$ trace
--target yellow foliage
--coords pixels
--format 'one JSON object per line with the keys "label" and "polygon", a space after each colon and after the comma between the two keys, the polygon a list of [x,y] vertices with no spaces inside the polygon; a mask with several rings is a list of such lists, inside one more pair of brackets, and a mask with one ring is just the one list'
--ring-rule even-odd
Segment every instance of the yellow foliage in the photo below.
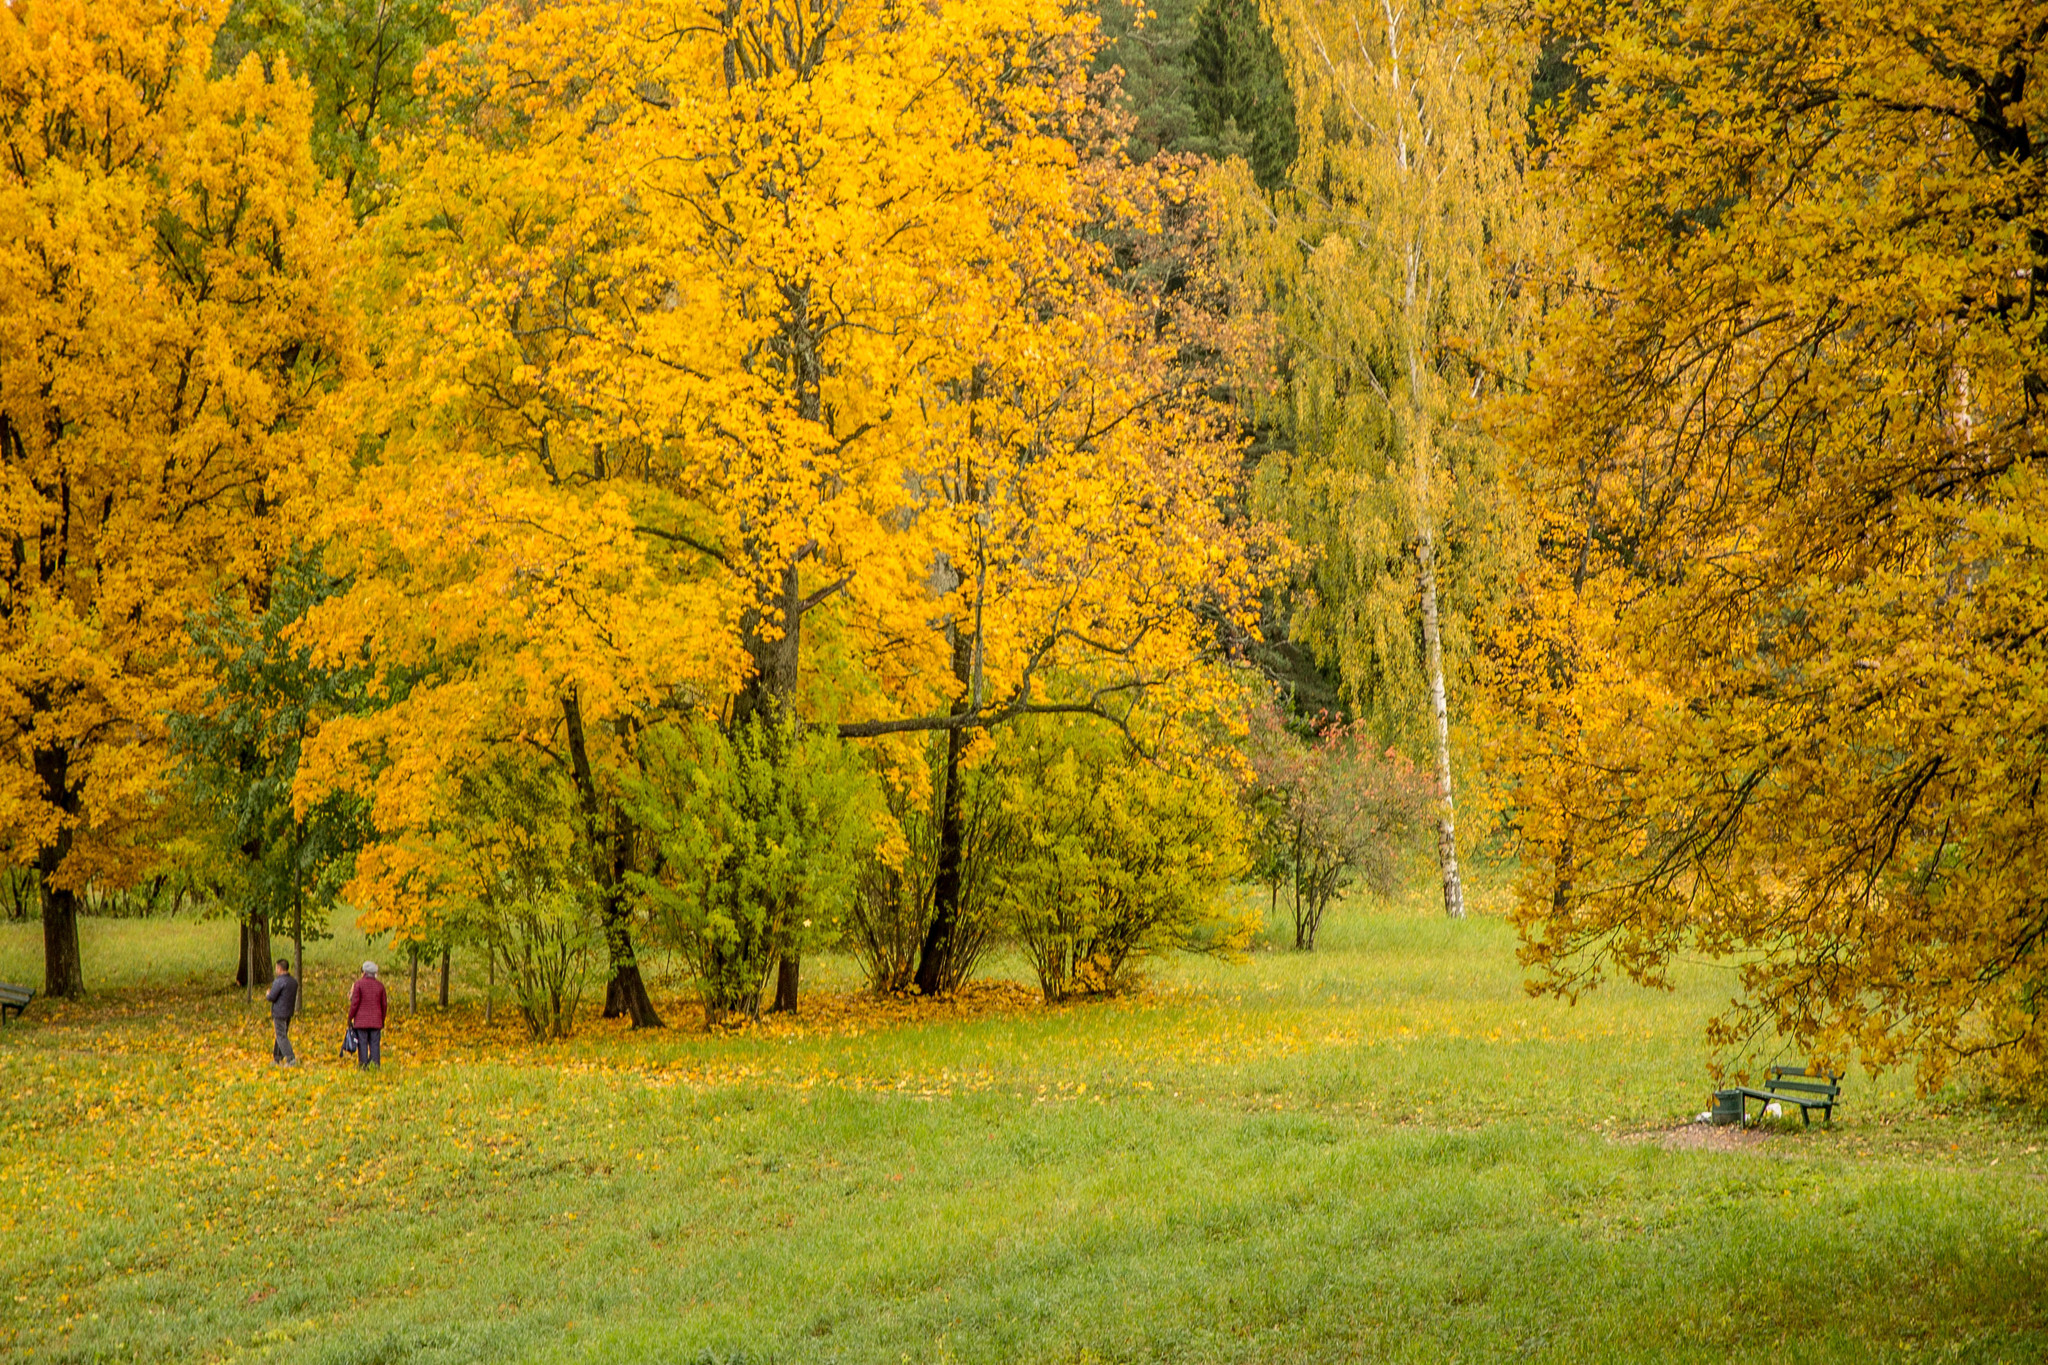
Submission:
{"label": "yellow foliage", "polygon": [[1543,987],[1573,993],[1612,968],[1655,983],[1681,949],[1740,956],[1744,993],[1714,1035],[1731,1046],[1777,1030],[1822,1056],[1919,1061],[1930,1085],[1958,1058],[1986,1057],[2038,1090],[2048,1052],[2048,829],[2043,823],[2048,507],[2038,418],[2048,372],[2036,290],[2048,261],[2048,205],[2038,149],[2048,101],[2038,77],[2048,36],[2036,4],[1825,4],[1795,9],[1725,0],[1684,10],[1586,3],[1548,7],[1556,31],[1575,41],[1583,82],[1554,115],[1548,191],[1574,208],[1576,302],[1556,314],[1523,444],[1543,507],[1546,559],[1501,653],[1517,785],[1508,798],[1532,856],[1520,915]]}
{"label": "yellow foliage", "polygon": [[[428,824],[448,795],[446,775],[494,745],[537,745],[562,762],[563,697],[576,698],[598,783],[631,759],[639,726],[665,712],[740,720],[773,709],[869,738],[1050,708],[1121,711],[1138,691],[1159,692],[1167,719],[1220,708],[1231,688],[1211,659],[1218,631],[1249,632],[1262,530],[1224,520],[1236,469],[1228,414],[1188,389],[1145,306],[1105,285],[1091,224],[1150,221],[1182,191],[1130,169],[1087,165],[1078,153],[1091,22],[1048,0],[923,7],[855,0],[819,22],[742,5],[715,22],[678,0],[485,7],[423,75],[437,114],[407,148],[367,288],[384,311],[378,384],[359,398],[376,443],[368,458],[326,471],[335,495],[318,527],[355,586],[321,613],[314,631],[331,656],[377,656],[407,681],[378,713],[329,723],[310,748],[302,800],[336,785],[375,790],[375,822],[387,835]],[[353,894],[371,905],[398,904],[417,868],[383,855],[365,861]]]}
{"label": "yellow foliage", "polygon": [[[187,617],[220,588],[264,582],[302,507],[302,470],[333,438],[326,395],[355,362],[352,334],[333,304],[347,221],[309,158],[309,95],[289,76],[270,83],[254,61],[221,78],[210,77],[212,23],[191,6],[163,0],[54,0],[0,10],[0,216],[9,224],[0,259],[0,515],[12,551],[0,564],[0,702],[7,738],[0,770],[0,830],[16,863],[35,862],[53,893],[45,909],[69,935],[70,891],[90,880],[128,876],[130,836],[163,796],[165,711],[197,702],[198,669],[184,646]],[[50,961],[52,993],[81,989],[75,951]]]}

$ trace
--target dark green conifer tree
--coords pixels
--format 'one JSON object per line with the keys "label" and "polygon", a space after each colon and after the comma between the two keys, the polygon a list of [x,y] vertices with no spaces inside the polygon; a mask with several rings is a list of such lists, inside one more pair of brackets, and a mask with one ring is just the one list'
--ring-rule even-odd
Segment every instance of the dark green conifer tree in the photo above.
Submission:
{"label": "dark green conifer tree", "polygon": [[1193,100],[1202,133],[1216,144],[1218,155],[1244,155],[1260,188],[1270,192],[1284,184],[1299,148],[1294,105],[1283,57],[1254,0],[1204,0],[1189,52]]}

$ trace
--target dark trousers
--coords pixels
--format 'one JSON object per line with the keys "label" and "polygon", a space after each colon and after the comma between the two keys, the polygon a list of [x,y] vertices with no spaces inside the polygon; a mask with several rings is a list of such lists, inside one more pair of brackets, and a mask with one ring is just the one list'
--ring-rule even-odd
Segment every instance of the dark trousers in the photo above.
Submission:
{"label": "dark trousers", "polygon": [[381,1064],[381,1052],[380,1048],[381,1028],[366,1028],[358,1026],[356,1030],[358,1041],[358,1067],[367,1067]]}
{"label": "dark trousers", "polygon": [[289,1039],[290,1020],[286,1018],[274,1018],[275,1034],[273,1053],[274,1061],[283,1064],[292,1064],[297,1060]]}

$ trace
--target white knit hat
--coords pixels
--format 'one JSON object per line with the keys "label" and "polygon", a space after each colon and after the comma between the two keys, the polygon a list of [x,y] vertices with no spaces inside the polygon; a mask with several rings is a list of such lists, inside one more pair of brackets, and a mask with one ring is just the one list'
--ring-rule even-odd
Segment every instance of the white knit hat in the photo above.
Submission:
{"label": "white knit hat", "polygon": [[362,965],[362,970],[365,974],[375,976],[378,972],[377,964],[373,961],[365,961]]}

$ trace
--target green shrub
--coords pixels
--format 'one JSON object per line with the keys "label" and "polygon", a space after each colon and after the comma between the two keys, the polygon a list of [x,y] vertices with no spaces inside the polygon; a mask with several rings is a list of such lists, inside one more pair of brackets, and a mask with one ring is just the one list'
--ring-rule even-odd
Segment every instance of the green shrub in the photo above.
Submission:
{"label": "green shrub", "polygon": [[642,740],[642,776],[628,784],[628,806],[652,842],[653,867],[627,875],[636,896],[661,933],[690,963],[710,1022],[758,1015],[766,979],[780,958],[837,938],[862,867],[872,858],[888,827],[888,812],[876,780],[854,754],[827,732],[756,718],[733,736],[706,722],[653,727]]}
{"label": "green shrub", "polygon": [[1359,724],[1325,723],[1304,742],[1285,728],[1271,708],[1254,716],[1249,753],[1255,779],[1250,795],[1257,879],[1269,888],[1269,905],[1282,885],[1290,886],[1295,948],[1312,951],[1327,908],[1359,881],[1383,895],[1392,888],[1402,848],[1411,845],[1430,817],[1435,793],[1427,777],[1396,752],[1379,750]]}
{"label": "green shrub", "polygon": [[1132,753],[1120,736],[1099,726],[1047,724],[1016,732],[1016,741],[999,752],[984,775],[999,791],[1001,828],[991,865],[995,892],[1048,1000],[1126,989],[1144,958],[1169,950],[1235,952],[1246,946],[1256,926],[1218,913],[1220,895],[1242,868],[1243,837],[1234,784],[1225,773],[1201,766],[1171,769]]}
{"label": "green shrub", "polygon": [[[932,919],[942,850],[940,806],[944,797],[946,740],[941,737],[927,746],[931,780],[920,794],[899,783],[885,786],[889,810],[902,839],[879,847],[859,873],[847,917],[843,946],[860,962],[876,994],[906,990],[912,985]],[[959,902],[939,985],[941,995],[967,982],[994,940],[996,923],[990,891],[995,832],[995,787],[972,768],[961,767],[961,858]]]}
{"label": "green shrub", "polygon": [[469,872],[467,891],[421,922],[432,925],[442,944],[459,937],[479,942],[505,970],[507,982],[530,1035],[537,1040],[569,1037],[600,935],[590,850],[574,787],[564,774],[506,757],[463,774],[458,784],[460,814],[452,824],[462,853],[457,864]]}

